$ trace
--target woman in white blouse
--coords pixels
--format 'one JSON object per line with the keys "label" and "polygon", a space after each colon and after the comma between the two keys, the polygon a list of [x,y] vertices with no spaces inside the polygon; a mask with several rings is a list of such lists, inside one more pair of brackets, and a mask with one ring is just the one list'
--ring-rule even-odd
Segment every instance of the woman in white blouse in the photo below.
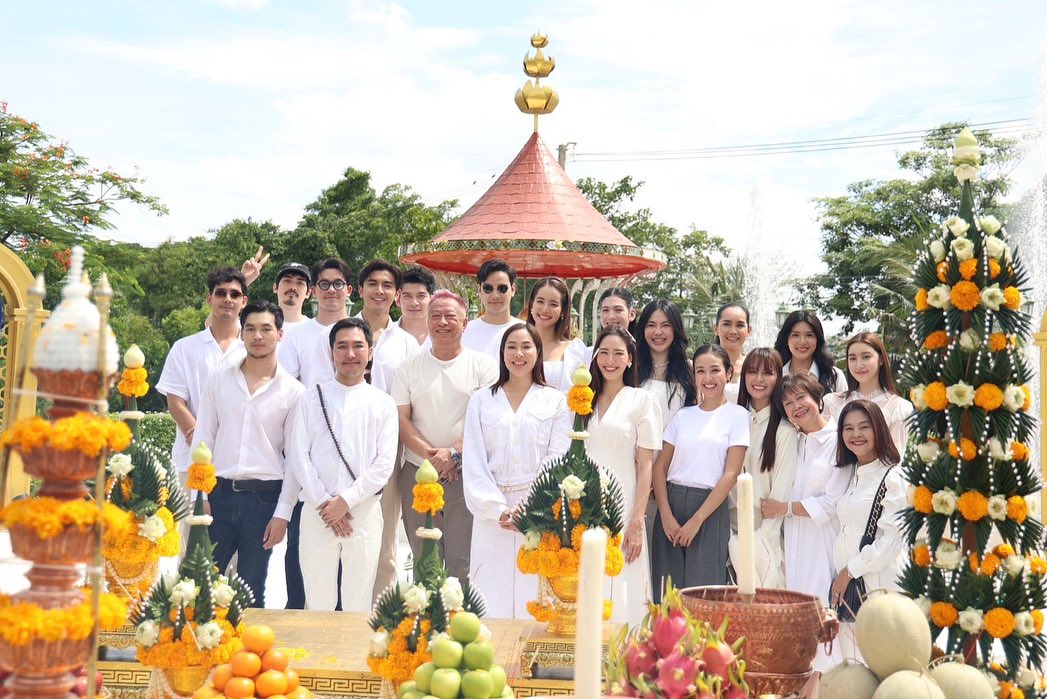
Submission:
{"label": "woman in white blouse", "polygon": [[825,410],[839,423],[839,417],[845,405],[854,400],[863,399],[875,403],[883,413],[890,435],[899,454],[904,455],[908,437],[906,419],[914,410],[913,405],[899,394],[893,378],[885,347],[881,339],[873,333],[863,332],[852,336],[847,343],[847,391],[829,394],[825,398]]}
{"label": "woman in white blouse", "polygon": [[689,342],[680,311],[674,303],[658,298],[644,306],[637,320],[637,379],[639,386],[651,392],[655,397],[663,425],[667,425],[676,412],[686,405],[694,405],[697,401],[693,374],[687,352]]}
{"label": "woman in white blouse", "polygon": [[834,359],[828,351],[822,325],[816,314],[807,310],[799,310],[789,313],[775,340],[774,348],[781,356],[784,363],[782,372],[786,375],[812,374],[822,388],[822,396],[847,389],[847,381],[842,371],[835,366]]}
{"label": "woman in white blouse", "polygon": [[[899,590],[897,582],[907,548],[897,520],[898,515],[906,506],[906,484],[900,468],[894,468],[901,460],[880,407],[871,401],[859,399],[850,402],[842,409],[838,430],[837,469],[847,474],[849,486],[836,505],[840,526],[833,550],[835,568],[839,571],[831,587],[830,602],[836,606],[852,578],[862,577],[867,591],[879,589]],[[882,483],[886,486],[882,507],[872,543],[861,547],[875,496]],[[857,653],[853,632],[853,623],[841,624],[840,643],[844,657],[854,657]]]}
{"label": "woman in white blouse", "polygon": [[[756,575],[756,586],[774,588],[785,588],[783,533],[783,519],[779,517],[763,518],[759,502],[764,499],[787,500],[792,490],[797,454],[797,432],[784,416],[781,406],[774,401],[774,389],[782,379],[782,360],[776,351],[770,348],[756,348],[748,354],[743,363],[738,402],[749,414],[750,443],[745,460],[745,472],[753,477]],[[732,526],[735,531],[730,542],[731,559],[737,569],[737,534],[736,517],[732,517]]]}
{"label": "woman in white blouse", "polygon": [[541,355],[543,342],[531,325],[518,324],[503,334],[499,355],[499,379],[489,390],[479,389],[470,398],[466,415],[463,442],[462,476],[466,503],[474,518],[471,543],[470,578],[487,599],[489,616],[496,618],[529,618],[526,605],[536,595],[536,577],[520,573],[516,566],[516,554],[524,539],[511,523],[514,508],[524,499],[543,462],[566,453],[570,443],[571,415],[562,392],[545,384]]}
{"label": "woman in white blouse", "polygon": [[732,380],[727,384],[725,391],[728,401],[733,402],[737,401],[740,385],[743,380],[742,365],[745,357],[744,346],[751,332],[750,315],[748,308],[738,302],[731,302],[721,306],[717,311],[713,328],[715,342],[726,350],[731,359],[732,369]]}
{"label": "woman in white blouse", "polygon": [[535,328],[543,342],[541,356],[546,384],[566,392],[570,385],[570,375],[577,366],[568,367],[567,356],[570,348],[572,357],[582,356],[587,349],[582,339],[571,339],[571,306],[568,286],[561,278],[549,276],[541,279],[533,285],[529,293],[527,322]]}

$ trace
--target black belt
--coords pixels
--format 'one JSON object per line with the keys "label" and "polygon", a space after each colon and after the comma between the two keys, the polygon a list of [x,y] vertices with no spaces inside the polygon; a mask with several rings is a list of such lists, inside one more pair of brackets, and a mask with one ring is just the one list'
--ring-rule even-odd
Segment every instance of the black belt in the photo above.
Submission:
{"label": "black belt", "polygon": [[280,491],[282,488],[282,480],[239,479],[230,479],[218,477],[217,480],[218,487],[228,487],[234,492],[269,492]]}

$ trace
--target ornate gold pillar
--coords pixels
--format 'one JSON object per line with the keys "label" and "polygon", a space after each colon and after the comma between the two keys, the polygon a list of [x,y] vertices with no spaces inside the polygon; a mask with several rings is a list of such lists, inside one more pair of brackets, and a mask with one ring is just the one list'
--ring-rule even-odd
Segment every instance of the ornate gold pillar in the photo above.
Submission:
{"label": "ornate gold pillar", "polygon": [[[1047,310],[1041,319],[1040,331],[1033,334],[1034,344],[1038,348],[1039,399],[1039,453],[1041,477],[1041,481],[1047,482],[1047,424],[1045,420],[1047,416]],[[1047,498],[1042,491],[1040,495],[1041,511],[1041,521],[1047,521]]]}

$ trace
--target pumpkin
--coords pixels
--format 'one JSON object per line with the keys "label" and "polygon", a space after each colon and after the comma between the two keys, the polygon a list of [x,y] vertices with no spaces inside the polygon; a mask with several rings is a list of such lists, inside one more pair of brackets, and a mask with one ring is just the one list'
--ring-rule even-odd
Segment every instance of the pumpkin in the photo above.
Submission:
{"label": "pumpkin", "polygon": [[960,662],[943,662],[929,670],[929,674],[941,688],[948,699],[994,699],[994,694],[984,674],[975,668]]}
{"label": "pumpkin", "polygon": [[947,699],[942,690],[928,674],[911,670],[902,670],[892,674],[882,681],[871,699]]}
{"label": "pumpkin", "polygon": [[930,661],[932,645],[929,624],[922,610],[912,599],[898,593],[891,592],[871,596],[865,600],[858,612],[855,623],[855,637],[862,657],[870,669],[882,680],[900,670],[921,671]]}
{"label": "pumpkin", "polygon": [[822,699],[871,699],[879,684],[879,679],[869,668],[859,661],[848,659],[833,667],[820,678],[818,689],[818,696]]}

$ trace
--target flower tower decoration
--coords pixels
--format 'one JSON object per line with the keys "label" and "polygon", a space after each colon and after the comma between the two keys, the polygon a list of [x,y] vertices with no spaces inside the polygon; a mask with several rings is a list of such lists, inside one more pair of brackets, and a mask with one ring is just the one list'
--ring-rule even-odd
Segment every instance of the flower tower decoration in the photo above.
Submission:
{"label": "flower tower decoration", "polygon": [[739,654],[746,639],[740,638],[730,645],[725,639],[728,620],[724,619],[720,628],[714,630],[710,624],[697,619],[681,602],[679,592],[668,582],[660,605],[650,604],[648,613],[640,625],[632,629],[624,628],[610,645],[605,671],[609,694],[674,699],[697,697],[737,699],[749,696],[749,688],[745,681],[746,663]]}
{"label": "flower tower decoration", "polygon": [[[516,512],[513,521],[518,530],[524,533],[524,542],[518,553],[517,566],[522,573],[540,575],[538,598],[527,605],[536,620],[547,623],[547,631],[559,635],[573,635],[575,631],[575,608],[582,534],[592,527],[604,527],[608,534],[605,573],[610,576],[617,576],[624,568],[624,558],[621,550],[624,502],[620,483],[614,474],[593,462],[585,452],[584,441],[588,435],[584,429],[583,417],[592,411],[593,392],[589,385],[592,378],[588,370],[581,366],[572,373],[572,385],[567,396],[568,406],[576,415],[571,447],[565,455],[547,464],[535,479],[527,498]],[[603,618],[610,619],[611,602],[605,601]]]}
{"label": "flower tower decoration", "polygon": [[243,633],[242,612],[253,602],[253,594],[244,581],[234,574],[227,577],[217,570],[208,533],[212,518],[204,512],[203,494],[211,491],[216,484],[215,471],[208,448],[202,444],[193,450],[187,487],[197,491],[193,514],[187,518],[190,528],[186,551],[176,575],[160,579],[132,613],[131,622],[135,627],[138,661],[154,668],[150,692],[153,697],[190,696],[205,683],[213,666],[225,663],[244,646],[240,637]]}
{"label": "flower tower decoration", "polygon": [[178,555],[181,540],[178,522],[188,514],[188,503],[167,455],[161,453],[140,439],[139,424],[144,414],[137,410],[137,399],[148,391],[145,357],[137,345],[132,345],[124,355],[124,370],[116,389],[125,397],[127,410],[120,413],[132,430],[133,442],[125,452],[112,455],[107,464],[106,498],[121,511],[116,525],[107,530],[103,545],[105,573],[109,590],[136,604],[156,581],[158,558]]}
{"label": "flower tower decoration", "polygon": [[[66,696],[76,681],[71,671],[91,662],[99,628],[114,629],[124,624],[128,606],[114,596],[100,593],[100,575],[92,576],[92,589],[77,588],[82,578],[80,563],[98,563],[102,527],[111,525],[117,513],[100,498],[90,503],[84,479],[100,479],[107,453],[127,448],[132,435],[124,423],[106,418],[107,406],[103,397],[116,370],[117,346],[108,322],[108,301],[112,293],[103,274],[96,291],[99,307],[89,301],[90,283],[83,271],[83,248],[73,250],[62,301],[38,335],[28,365],[38,379],[38,397],[52,401],[46,419],[35,415],[18,421],[0,437],[0,445],[20,453],[27,473],[43,481],[37,496],[14,502],[0,513],[0,520],[10,529],[13,552],[34,564],[27,574],[30,588],[11,597],[0,596],[0,667],[14,672],[4,686],[16,696]],[[42,277],[38,279],[30,294],[38,301],[46,295]],[[89,688],[93,690],[94,672],[90,671]]]}
{"label": "flower tower decoration", "polygon": [[425,525],[417,530],[418,537],[423,540],[422,549],[414,565],[412,585],[406,586],[398,582],[391,585],[383,592],[373,610],[368,622],[374,632],[367,660],[370,669],[396,688],[415,677],[416,669],[434,659],[430,647],[437,637],[447,636],[452,618],[464,613],[476,619],[485,613],[485,601],[480,593],[470,586],[468,579],[463,581],[448,575],[439,553],[438,542],[442,537],[442,531],[435,527],[435,517],[444,507],[444,493],[436,468],[426,459],[417,471],[412,506],[415,511],[426,515]]}
{"label": "flower tower decoration", "polygon": [[[984,663],[1011,692],[1018,678],[1037,677],[1025,668],[1041,666],[1047,657],[1047,642],[1042,635],[1047,567],[1041,553],[1043,526],[1032,516],[1026,498],[1040,490],[1041,482],[1026,445],[1036,424],[1029,410],[1031,372],[1019,350],[1027,342],[1031,320],[1021,309],[1023,295],[1028,293],[1026,272],[1000,221],[974,211],[973,183],[978,173],[979,153],[976,138],[965,128],[957,138],[952,160],[962,188],[959,213],[945,221],[913,269],[918,289],[911,328],[919,348],[908,354],[904,367],[916,411],[911,419],[917,444],[908,451],[904,466],[912,502],[902,515],[913,553],[900,581],[904,590],[922,605],[935,638],[944,630],[947,653],[961,653],[969,664]],[[989,664],[997,641],[1006,655],[1006,665]],[[994,529],[1004,543],[988,546]],[[1030,697],[1031,686],[1023,684],[1021,690]]]}

